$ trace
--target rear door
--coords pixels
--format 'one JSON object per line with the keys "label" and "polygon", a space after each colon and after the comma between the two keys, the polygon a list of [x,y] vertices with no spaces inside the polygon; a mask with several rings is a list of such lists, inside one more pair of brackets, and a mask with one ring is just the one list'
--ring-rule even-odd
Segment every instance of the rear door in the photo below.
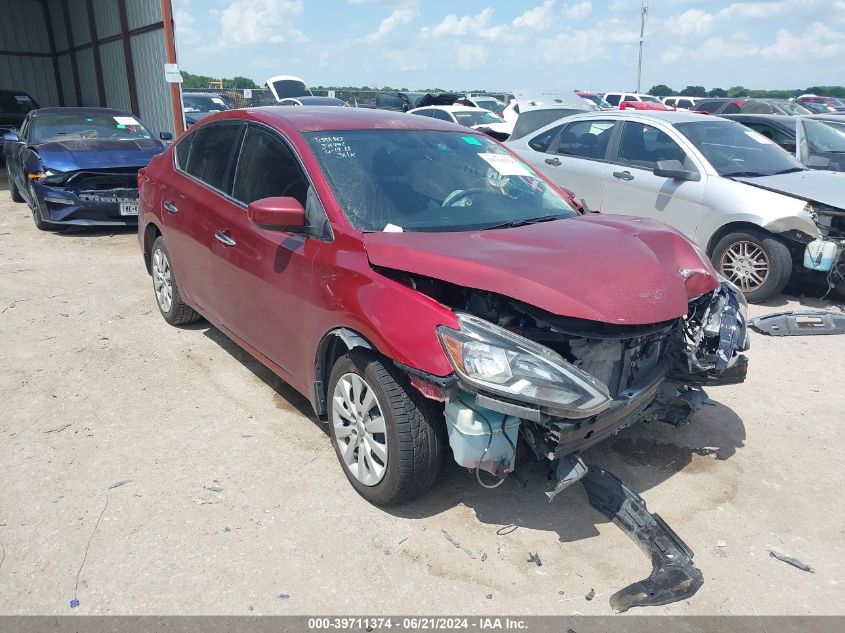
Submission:
{"label": "rear door", "polygon": [[222,324],[244,341],[304,384],[310,372],[302,363],[309,356],[304,352],[306,318],[312,286],[313,259],[323,242],[306,234],[265,230],[250,223],[247,216],[247,207],[251,202],[270,197],[286,196],[296,198],[311,215],[322,212],[315,195],[309,200],[310,183],[289,145],[278,132],[262,125],[249,123],[236,166],[231,203],[216,207],[211,214],[213,240],[211,250],[213,255],[212,274],[215,280],[214,299]]}
{"label": "rear door", "polygon": [[[625,121],[612,152],[601,208],[604,213],[633,215],[660,220],[678,229],[690,238],[694,237],[700,217],[707,176],[702,167],[682,148],[671,129],[662,129],[650,124],[637,121]],[[683,181],[656,176],[653,172],[657,161],[678,160],[686,169],[697,171],[700,177],[699,181]]]}
{"label": "rear door", "polygon": [[219,319],[219,313],[214,301],[214,279],[212,273],[211,250],[216,212],[232,203],[229,197],[235,153],[244,126],[241,121],[227,120],[199,127],[180,141],[175,150],[176,167],[173,178],[163,184],[161,197],[162,207],[161,215],[165,228],[164,235],[180,287],[189,301],[208,317]]}
{"label": "rear door", "polygon": [[612,138],[619,123],[610,119],[587,119],[569,123],[549,146],[544,159],[532,161],[541,172],[554,182],[573,191],[578,199],[583,198],[591,209],[597,209],[601,207],[605,183],[609,175],[610,166],[607,160]]}

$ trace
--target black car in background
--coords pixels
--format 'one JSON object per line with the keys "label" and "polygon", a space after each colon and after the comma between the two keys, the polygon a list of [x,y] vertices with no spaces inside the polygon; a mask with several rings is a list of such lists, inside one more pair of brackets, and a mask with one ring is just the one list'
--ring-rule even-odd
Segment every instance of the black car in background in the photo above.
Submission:
{"label": "black car in background", "polygon": [[39,107],[33,98],[27,93],[23,91],[11,90],[0,90],[0,167],[4,163],[3,154],[3,135],[11,131],[20,127],[27,113]]}
{"label": "black car in background", "polygon": [[741,108],[748,99],[743,98],[708,98],[697,100],[694,106],[690,111],[716,115],[739,113]]}
{"label": "black car in background", "polygon": [[845,171],[845,118],[833,114],[800,116],[749,114],[723,115],[723,117],[740,123],[761,134],[793,155],[803,164],[812,169],[824,169],[836,171]]}
{"label": "black car in background", "polygon": [[786,115],[792,116],[799,115],[809,115],[814,113],[796,102],[785,99],[762,99],[754,98],[746,101],[740,108],[740,113],[749,114]]}
{"label": "black car in background", "polygon": [[231,109],[231,105],[223,98],[219,95],[214,93],[183,93],[182,98],[183,111],[185,116],[185,122],[188,127],[205,117],[216,112]]}
{"label": "black car in background", "polygon": [[151,158],[165,150],[167,146],[163,141],[172,139],[171,133],[162,133],[159,140],[130,113],[106,108],[47,108],[30,111],[25,117],[18,132],[6,134],[4,152],[7,164],[11,197],[16,202],[25,202],[29,205],[36,227],[41,230],[57,229],[63,226],[128,225],[137,223],[138,205],[138,172]]}

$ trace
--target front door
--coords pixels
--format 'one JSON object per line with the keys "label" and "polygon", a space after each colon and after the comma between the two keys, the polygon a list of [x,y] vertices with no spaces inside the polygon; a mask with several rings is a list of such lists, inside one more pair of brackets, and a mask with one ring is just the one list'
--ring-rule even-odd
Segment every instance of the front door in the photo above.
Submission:
{"label": "front door", "polygon": [[[603,213],[631,215],[656,219],[676,228],[690,238],[694,238],[700,217],[707,175],[667,132],[645,123],[633,121],[626,121],[611,156],[611,164],[605,186],[601,209]],[[653,171],[658,161],[678,160],[687,170],[697,171],[701,178],[697,181],[686,181],[656,176]]]}
{"label": "front door", "polygon": [[214,302],[224,326],[304,385],[310,369],[303,366],[307,307],[312,285],[313,259],[323,242],[304,233],[281,232],[262,229],[249,222],[246,208],[251,202],[270,197],[294,197],[305,207],[309,183],[286,142],[274,131],[256,124],[249,124],[235,171],[231,203],[218,207],[213,214],[212,273],[215,280]]}

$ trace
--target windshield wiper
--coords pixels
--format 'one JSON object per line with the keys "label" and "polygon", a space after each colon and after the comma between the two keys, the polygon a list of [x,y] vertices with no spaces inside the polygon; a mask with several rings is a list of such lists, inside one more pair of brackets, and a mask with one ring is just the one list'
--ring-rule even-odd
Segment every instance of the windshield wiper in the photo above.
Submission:
{"label": "windshield wiper", "polygon": [[725,177],[731,178],[736,177],[763,177],[769,175],[753,171],[740,171],[738,172],[732,172],[725,175]]}
{"label": "windshield wiper", "polygon": [[561,219],[566,216],[556,215],[550,215],[544,216],[522,220],[515,220],[495,225],[484,227],[484,230],[507,228],[513,228],[542,222],[546,222]]}
{"label": "windshield wiper", "polygon": [[790,168],[776,172],[771,175],[778,175],[798,172],[803,171],[808,171],[804,168],[800,167],[792,167],[794,168]]}

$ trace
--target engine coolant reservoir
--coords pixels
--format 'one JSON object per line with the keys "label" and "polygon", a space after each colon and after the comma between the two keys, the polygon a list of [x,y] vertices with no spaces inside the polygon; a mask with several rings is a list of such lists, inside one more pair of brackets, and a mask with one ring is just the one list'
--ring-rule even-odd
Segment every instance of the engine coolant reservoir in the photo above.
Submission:
{"label": "engine coolant reservoir", "polygon": [[514,467],[515,450],[521,421],[518,417],[509,416],[478,406],[473,394],[461,393],[460,398],[447,403],[445,407],[445,415],[449,440],[456,461],[459,465],[472,469],[478,468],[492,474],[501,476],[512,471]]}
{"label": "engine coolant reservoir", "polygon": [[840,247],[836,242],[820,239],[816,239],[808,244],[805,250],[804,259],[804,266],[808,269],[825,272],[830,271],[837,257]]}

